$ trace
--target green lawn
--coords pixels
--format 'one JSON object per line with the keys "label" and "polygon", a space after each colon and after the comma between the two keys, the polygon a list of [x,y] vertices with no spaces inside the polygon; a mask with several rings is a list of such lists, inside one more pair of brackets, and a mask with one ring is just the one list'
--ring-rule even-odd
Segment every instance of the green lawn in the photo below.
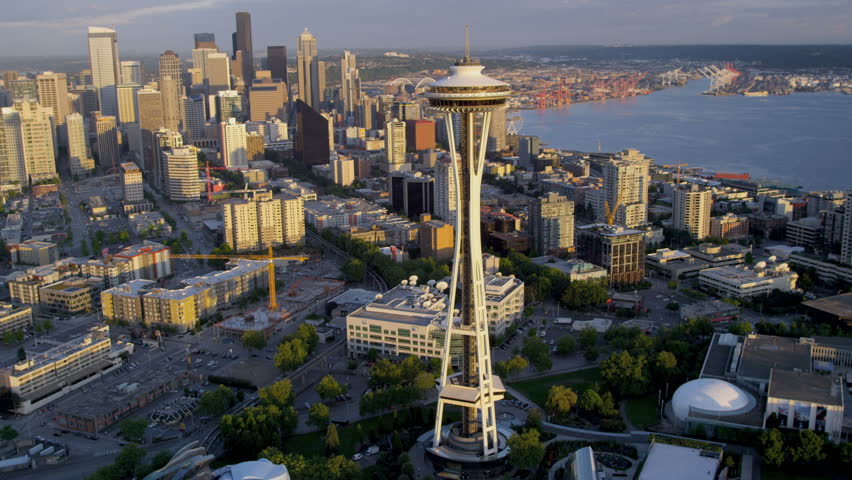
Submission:
{"label": "green lawn", "polygon": [[588,388],[593,386],[594,383],[601,381],[599,369],[598,367],[586,369],[529,380],[515,382],[511,382],[511,386],[515,388],[522,393],[528,398],[540,406],[544,406],[550,387],[554,385],[565,385],[570,387],[579,395]]}
{"label": "green lawn", "polygon": [[646,395],[648,396],[637,398],[633,398],[626,400],[625,411],[629,421],[638,429],[644,429],[658,422],[657,409],[657,395]]}

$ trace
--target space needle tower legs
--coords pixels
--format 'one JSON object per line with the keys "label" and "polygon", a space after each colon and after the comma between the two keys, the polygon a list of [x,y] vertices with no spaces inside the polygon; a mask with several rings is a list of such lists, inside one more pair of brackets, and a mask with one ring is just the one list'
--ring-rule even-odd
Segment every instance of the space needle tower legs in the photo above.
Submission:
{"label": "space needle tower legs", "polygon": [[[505,439],[501,442],[496,419],[495,402],[503,398],[505,390],[499,377],[492,374],[489,328],[486,310],[485,287],[480,238],[480,196],[489,128],[493,111],[504,106],[511,92],[509,85],[485,76],[481,72],[484,68],[477,60],[470,57],[468,41],[465,56],[450,68],[450,76],[433,83],[424,94],[432,107],[445,114],[451,161],[451,171],[456,190],[456,209],[454,256],[440,378],[440,391],[431,454],[464,463],[465,459],[475,462],[491,461],[505,454]],[[449,405],[462,407],[462,421],[445,429],[443,423],[444,410]],[[447,372],[454,355],[458,354],[459,375],[449,378]],[[461,115],[460,131],[454,131],[453,114]],[[461,351],[454,350],[453,338],[461,339]],[[456,297],[459,292],[460,308],[456,308]],[[460,148],[456,150],[456,138],[460,139]]]}

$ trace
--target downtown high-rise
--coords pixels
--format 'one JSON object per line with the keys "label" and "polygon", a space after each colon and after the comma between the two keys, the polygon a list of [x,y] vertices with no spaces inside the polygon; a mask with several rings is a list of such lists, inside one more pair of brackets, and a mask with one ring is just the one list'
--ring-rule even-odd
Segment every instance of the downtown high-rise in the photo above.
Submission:
{"label": "downtown high-rise", "polygon": [[117,34],[115,30],[101,27],[88,27],[88,44],[90,68],[92,73],[92,82],[97,92],[101,112],[105,115],[118,115],[118,108],[116,85],[121,83],[119,58],[117,44]]}
{"label": "downtown high-rise", "polygon": [[[251,85],[254,78],[253,49],[252,43],[251,14],[248,12],[236,12],[236,31],[233,36],[233,40],[234,58],[242,58],[242,63],[241,76],[246,85]],[[239,56],[238,52],[243,52]]]}
{"label": "downtown high-rise", "polygon": [[359,70],[357,69],[356,56],[345,50],[340,62],[341,83],[340,92],[345,122],[348,125],[357,123],[361,96],[361,82]]}
{"label": "downtown high-rise", "polygon": [[297,38],[297,60],[298,92],[299,98],[312,108],[319,109],[320,100],[319,69],[317,54],[317,42],[315,37],[306,28],[302,34]]}
{"label": "downtown high-rise", "polygon": [[696,240],[704,239],[710,235],[710,224],[712,205],[712,192],[708,189],[701,189],[697,184],[685,184],[676,186],[674,193],[672,227],[676,230],[687,231]]}

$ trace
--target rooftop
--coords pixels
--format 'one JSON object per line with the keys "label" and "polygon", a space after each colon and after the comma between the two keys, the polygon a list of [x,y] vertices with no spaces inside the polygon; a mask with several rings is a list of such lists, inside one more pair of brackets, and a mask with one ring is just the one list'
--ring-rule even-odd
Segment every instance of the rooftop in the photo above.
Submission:
{"label": "rooftop", "polygon": [[693,480],[713,480],[720,460],[718,456],[705,456],[702,450],[666,444],[655,441],[652,445],[639,476],[639,480],[679,480],[687,478]]}
{"label": "rooftop", "polygon": [[700,271],[699,275],[713,278],[717,278],[726,282],[738,285],[743,285],[758,282],[765,278],[769,278],[787,276],[797,276],[797,274],[789,269],[788,264],[782,264],[760,268],[761,262],[751,268],[747,266],[724,266],[705,269]]}
{"label": "rooftop", "polygon": [[803,302],[803,305],[841,318],[852,318],[852,292],[842,294]]}
{"label": "rooftop", "polygon": [[134,245],[124,248],[114,255],[121,257],[133,257],[138,255],[154,253],[165,250],[170,250],[170,248],[162,244],[145,240],[143,243]]}
{"label": "rooftop", "polygon": [[191,285],[202,283],[212,285],[228,281],[259,269],[263,269],[268,268],[269,260],[253,260],[237,258],[229,261],[228,265],[233,266],[229,270],[213,272],[208,274],[186,279],[182,281],[184,284]]}
{"label": "rooftop", "polygon": [[771,369],[781,369],[791,371],[795,369],[808,372],[811,370],[811,344],[801,343],[798,339],[754,334],[746,337],[743,344],[738,373],[739,375],[751,378],[764,379],[769,380]]}
{"label": "rooftop", "polygon": [[218,323],[216,327],[226,328],[230,330],[244,331],[262,331],[280,322],[284,315],[279,312],[271,312],[265,308],[260,308],[249,312],[247,312],[242,315],[232,316]]}
{"label": "rooftop", "polygon": [[370,303],[350,314],[351,318],[364,318],[422,326],[427,326],[443,317],[446,309],[446,295],[434,288],[424,285],[398,285],[380,296]]}
{"label": "rooftop", "polygon": [[838,377],[778,369],[772,369],[770,378],[768,394],[769,397],[828,405],[843,406],[842,390],[845,386],[838,382]]}
{"label": "rooftop", "polygon": [[107,293],[115,295],[139,297],[143,290],[148,290],[156,287],[157,282],[143,279],[135,279],[107,290],[102,293]]}
{"label": "rooftop", "polygon": [[93,327],[89,332],[66,343],[57,346],[37,355],[32,356],[26,360],[16,363],[12,368],[15,375],[22,375],[59,360],[77,352],[81,351],[101,342],[110,342],[109,331],[109,327],[105,325]]}
{"label": "rooftop", "polygon": [[593,232],[599,235],[607,237],[614,237],[632,235],[644,235],[644,232],[618,225],[596,224],[592,224],[588,225],[578,226],[575,228],[580,231],[586,231]]}

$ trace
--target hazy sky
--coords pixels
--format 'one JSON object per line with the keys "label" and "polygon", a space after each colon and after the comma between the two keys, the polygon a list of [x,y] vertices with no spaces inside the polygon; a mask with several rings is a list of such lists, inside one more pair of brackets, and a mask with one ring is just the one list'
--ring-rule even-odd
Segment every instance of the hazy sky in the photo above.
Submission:
{"label": "hazy sky", "polygon": [[263,52],[268,44],[285,44],[291,53],[297,36],[306,26],[317,36],[319,48],[403,48],[460,46],[463,41],[463,24],[471,23],[473,48],[559,44],[659,44],[738,43],[780,44],[813,43],[852,43],[852,0],[432,0],[415,2],[408,0],[30,0],[2,2],[0,20],[0,55],[86,55],[86,26],[115,26],[119,33],[119,53],[158,53],[168,48],[187,53],[192,47],[192,32],[215,32],[219,47],[230,52],[235,10],[246,10],[252,12],[254,51]]}

